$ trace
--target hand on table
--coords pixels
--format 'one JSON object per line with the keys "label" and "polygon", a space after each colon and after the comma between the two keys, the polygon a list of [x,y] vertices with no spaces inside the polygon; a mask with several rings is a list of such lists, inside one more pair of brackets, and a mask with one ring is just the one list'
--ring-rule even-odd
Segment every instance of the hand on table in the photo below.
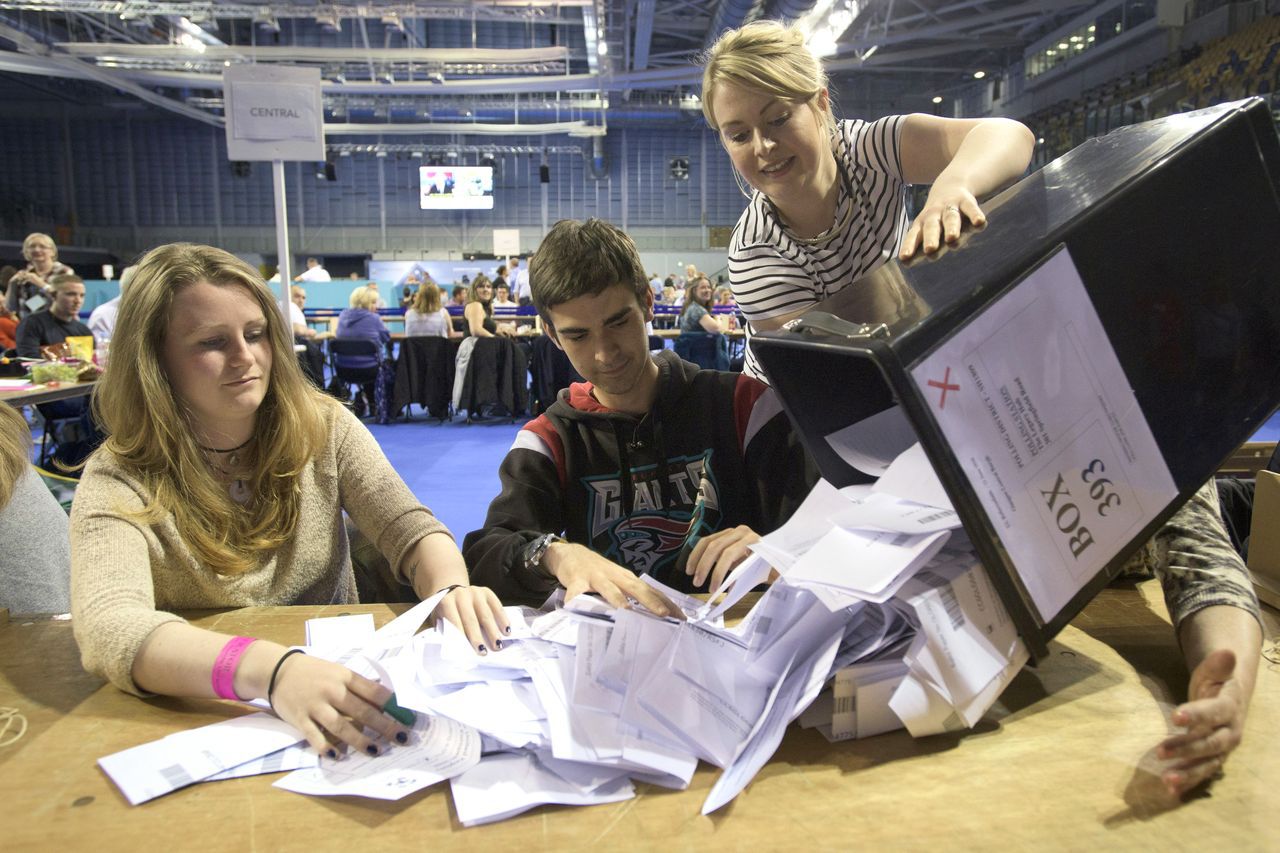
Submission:
{"label": "hand on table", "polygon": [[487,654],[489,649],[498,650],[502,649],[502,640],[511,630],[500,600],[488,587],[476,586],[460,586],[447,593],[436,608],[435,615],[446,619],[462,630],[471,646],[481,655]]}
{"label": "hand on table", "polygon": [[923,208],[911,225],[904,238],[899,256],[900,260],[909,260],[921,247],[927,255],[936,252],[944,241],[948,244],[956,242],[961,232],[963,220],[967,219],[977,229],[986,225],[986,217],[973,194],[965,187],[935,182]]}
{"label": "hand on table", "polygon": [[565,542],[556,542],[548,548],[544,561],[565,590],[565,601],[570,600],[581,593],[592,592],[599,594],[607,603],[616,608],[627,608],[630,600],[635,600],[656,615],[684,619],[682,611],[666,597],[642,581],[629,570],[610,561],[581,545]]}
{"label": "hand on table", "polygon": [[380,710],[392,693],[387,687],[362,676],[339,664],[306,654],[292,654],[280,664],[270,698],[273,709],[285,721],[300,730],[310,746],[320,754],[335,758],[348,747],[374,756],[384,751],[365,730],[370,730],[380,737],[400,743],[408,742],[407,728]]}
{"label": "hand on table", "polygon": [[762,538],[754,531],[745,525],[739,525],[700,538],[689,557],[685,572],[693,577],[693,585],[700,588],[710,576],[710,584],[707,591],[713,595],[717,592],[725,577],[750,554],[749,546]]}
{"label": "hand on table", "polygon": [[1170,793],[1177,797],[1220,772],[1227,757],[1241,741],[1247,709],[1247,703],[1242,686],[1235,676],[1236,655],[1228,650],[1217,650],[1205,657],[1192,673],[1188,693],[1188,701],[1174,710],[1172,717],[1174,724],[1185,727],[1185,732],[1166,738],[1157,748],[1158,758],[1176,762],[1162,774],[1162,780]]}

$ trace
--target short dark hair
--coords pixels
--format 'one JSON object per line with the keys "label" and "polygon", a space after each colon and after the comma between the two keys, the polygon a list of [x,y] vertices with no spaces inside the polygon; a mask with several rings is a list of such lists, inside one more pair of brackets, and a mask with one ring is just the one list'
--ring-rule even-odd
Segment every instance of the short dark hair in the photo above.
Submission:
{"label": "short dark hair", "polygon": [[600,219],[591,218],[585,221],[561,220],[554,225],[539,246],[529,265],[529,285],[533,303],[544,322],[551,323],[547,312],[556,306],[585,295],[597,295],[615,285],[630,287],[642,308],[651,290],[634,241],[620,229]]}
{"label": "short dark hair", "polygon": [[63,273],[51,277],[48,283],[51,289],[56,292],[63,286],[72,283],[79,283],[83,284],[84,280],[80,276],[73,273]]}

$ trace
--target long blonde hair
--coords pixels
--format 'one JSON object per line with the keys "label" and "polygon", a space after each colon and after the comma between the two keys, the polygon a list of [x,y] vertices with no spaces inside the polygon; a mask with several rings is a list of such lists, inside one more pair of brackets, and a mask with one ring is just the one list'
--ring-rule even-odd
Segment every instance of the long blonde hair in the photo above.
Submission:
{"label": "long blonde hair", "polygon": [[425,315],[438,313],[441,308],[441,292],[437,285],[430,281],[424,281],[419,287],[414,297],[412,307],[418,314]]}
{"label": "long blonde hair", "polygon": [[[169,516],[199,562],[218,574],[237,575],[257,568],[263,557],[289,541],[297,525],[301,500],[298,475],[326,442],[326,411],[337,403],[313,387],[303,376],[294,355],[291,331],[286,328],[272,293],[255,270],[226,251],[206,246],[179,243],[157,247],[144,256],[120,303],[110,363],[93,398],[94,413],[107,436],[102,448],[141,481],[150,498],[143,510],[132,514],[138,521],[152,525]],[[258,305],[265,317],[272,358],[269,386],[257,413],[254,444],[248,456],[253,472],[247,482],[251,498],[246,505],[237,504],[215,476],[192,431],[186,405],[173,394],[161,357],[176,294],[198,282],[243,289]]]}
{"label": "long blonde hair", "polygon": [[805,36],[801,31],[772,20],[760,20],[723,33],[703,58],[702,109],[707,123],[714,130],[720,129],[714,115],[714,101],[719,84],[729,83],[796,103],[807,103],[820,114],[829,132],[835,133],[835,120],[830,108],[821,109],[819,95],[828,88],[828,77],[819,60],[805,45]]}
{"label": "long blonde hair", "polygon": [[0,402],[0,511],[8,505],[18,481],[25,473],[30,463],[31,437],[26,421],[17,410],[6,404]]}

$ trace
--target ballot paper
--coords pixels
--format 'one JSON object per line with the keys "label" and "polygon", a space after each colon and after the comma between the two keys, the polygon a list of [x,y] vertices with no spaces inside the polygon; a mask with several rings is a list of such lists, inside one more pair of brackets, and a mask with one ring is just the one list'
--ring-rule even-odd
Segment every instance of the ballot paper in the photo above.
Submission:
{"label": "ballot paper", "polygon": [[826,436],[827,442],[846,463],[860,471],[875,477],[883,477],[893,460],[917,441],[913,427],[899,406],[893,406],[876,414],[848,426]]}
{"label": "ballot paper", "polygon": [[137,805],[290,746],[303,739],[301,734],[293,727],[267,714],[255,713],[179,733],[99,759],[98,764],[117,785],[131,805]]}
{"label": "ballot paper", "polygon": [[416,791],[453,777],[475,766],[480,761],[480,735],[475,729],[444,717],[419,714],[406,745],[382,744],[382,754],[375,756],[351,753],[336,759],[322,759],[317,767],[296,771],[274,783],[275,787],[310,795],[354,795],[386,800],[398,800]]}
{"label": "ballot paper", "polygon": [[[274,786],[305,795],[342,795],[394,800],[448,779],[459,820],[467,827],[500,820],[543,804],[588,805],[630,799],[637,783],[686,789],[700,761],[723,769],[701,806],[707,815],[734,799],[774,754],[788,725],[797,719],[835,741],[867,737],[904,727],[917,737],[976,724],[1028,656],[953,512],[926,488],[835,487],[820,481],[788,524],[754,544],[753,554],[729,574],[724,601],[703,603],[646,578],[645,582],[680,607],[684,620],[654,615],[636,604],[618,609],[593,596],[551,596],[541,609],[506,608],[511,634],[481,655],[447,619],[425,628],[439,595],[374,632],[369,619],[339,617],[308,622],[308,650],[348,666],[395,691],[397,702],[417,715],[407,745],[376,740],[381,754],[316,758],[293,728],[265,713],[181,733],[100,760],[132,804],[202,781],[292,770]],[[767,581],[779,573],[738,624],[726,628],[722,616],[747,591]],[[907,450],[887,467],[919,472],[920,461]]]}

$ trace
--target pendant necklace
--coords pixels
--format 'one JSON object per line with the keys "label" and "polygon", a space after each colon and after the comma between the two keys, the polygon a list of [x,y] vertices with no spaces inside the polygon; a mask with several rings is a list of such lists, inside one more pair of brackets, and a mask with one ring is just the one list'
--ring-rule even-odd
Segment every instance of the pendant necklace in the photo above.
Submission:
{"label": "pendant necklace", "polygon": [[[253,441],[254,436],[252,435],[237,447],[226,449],[212,448],[197,444],[200,449],[206,453],[206,460],[212,469],[225,479],[230,481],[229,488],[229,494],[234,501],[240,504],[246,504],[250,497],[249,489],[243,477],[238,477],[231,473],[237,468],[241,461],[239,452]],[[226,457],[226,464],[230,469],[225,468],[215,462],[209,454],[218,454]]]}

